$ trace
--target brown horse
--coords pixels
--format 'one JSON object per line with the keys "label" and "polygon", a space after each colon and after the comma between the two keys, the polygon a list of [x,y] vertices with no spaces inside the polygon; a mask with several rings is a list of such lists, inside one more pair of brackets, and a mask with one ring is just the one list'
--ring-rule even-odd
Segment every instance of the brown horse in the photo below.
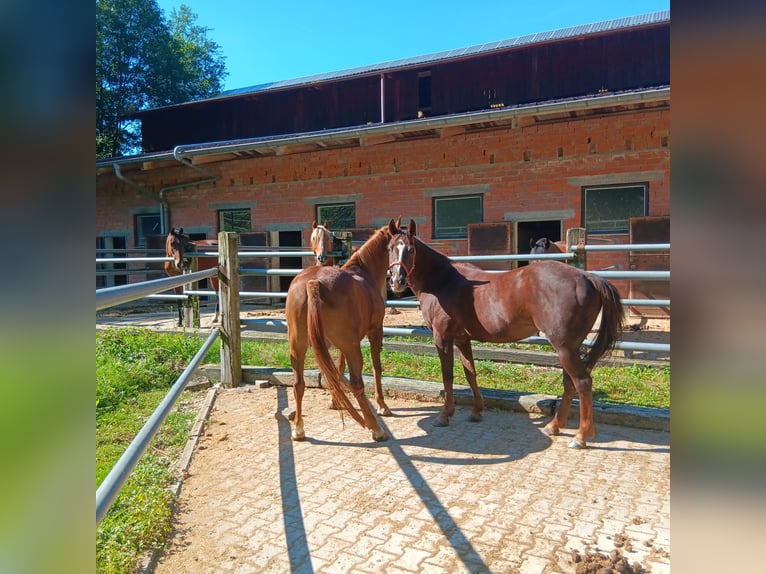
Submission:
{"label": "brown horse", "polygon": [[329,229],[326,220],[323,225],[318,225],[315,219],[312,223],[312,230],[310,238],[311,247],[315,257],[316,265],[325,266],[331,266],[335,264],[335,257],[326,255],[334,250],[333,243],[333,234]]}
{"label": "brown horse", "polygon": [[[362,426],[371,430],[373,439],[377,441],[387,440],[388,435],[380,426],[365,395],[362,376],[363,360],[360,342],[366,335],[369,341],[375,382],[375,397],[380,415],[391,415],[382,395],[380,354],[382,346],[385,305],[381,294],[384,290],[388,265],[387,250],[390,237],[389,228],[397,226],[392,219],[390,225],[380,228],[360,247],[342,267],[313,266],[305,269],[291,281],[286,301],[286,313],[292,370],[294,375],[294,394],[296,409],[292,439],[301,441],[305,436],[302,414],[302,400],[305,388],[304,371],[305,356],[310,342],[321,372],[336,405],[345,410]],[[341,357],[348,363],[350,383],[333,361],[327,347],[331,344],[337,348]],[[361,417],[346,394],[349,389],[357,399],[362,412]]]}
{"label": "brown horse", "polygon": [[[168,276],[177,276],[182,274],[184,270],[190,268],[190,263],[185,252],[194,252],[200,247],[213,247],[217,250],[218,240],[197,240],[192,243],[183,232],[183,227],[177,230],[172,228],[168,234],[165,247],[166,257],[172,257],[174,261],[164,262],[164,270]],[[216,257],[197,257],[197,264],[198,270],[204,270],[217,267],[218,261]],[[182,301],[178,300],[178,326],[182,326],[183,318]],[[218,279],[210,277],[209,281],[212,289],[218,292]],[[217,301],[215,315],[211,325],[217,324],[219,320],[219,305]],[[173,291],[177,294],[183,294],[183,287],[176,287]]]}
{"label": "brown horse", "polygon": [[[453,343],[457,347],[474,399],[471,420],[478,421],[482,419],[483,399],[477,385],[471,345],[471,340],[500,343],[519,340],[543,331],[556,351],[563,369],[564,393],[557,414],[543,431],[556,436],[566,424],[573,396],[577,392],[580,398],[580,423],[576,434],[569,447],[584,448],[587,440],[595,435],[592,410],[592,382],[590,371],[601,356],[613,347],[622,330],[623,310],[617,289],[604,279],[556,261],[540,261],[536,264],[500,273],[490,273],[470,264],[453,262],[418,239],[414,220],[405,232],[391,225],[389,249],[391,287],[394,292],[401,292],[409,285],[418,298],[425,321],[432,331],[440,359],[446,402],[435,424],[444,427],[454,413],[453,382]],[[592,347],[581,357],[580,350],[600,311],[602,316],[597,337]]]}

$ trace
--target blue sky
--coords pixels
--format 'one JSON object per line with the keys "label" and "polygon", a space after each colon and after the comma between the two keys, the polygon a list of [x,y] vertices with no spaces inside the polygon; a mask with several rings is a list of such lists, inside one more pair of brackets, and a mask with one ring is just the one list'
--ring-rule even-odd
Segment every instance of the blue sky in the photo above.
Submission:
{"label": "blue sky", "polygon": [[197,24],[209,28],[208,36],[221,46],[229,74],[225,80],[224,90],[237,89],[270,82],[335,71],[506,39],[524,35],[669,9],[671,1],[639,0],[631,1],[609,0],[547,0],[541,3],[506,0],[453,0],[389,1],[381,3],[340,0],[294,0],[286,2],[268,2],[253,0],[158,0],[158,4],[167,16],[183,2],[198,16]]}

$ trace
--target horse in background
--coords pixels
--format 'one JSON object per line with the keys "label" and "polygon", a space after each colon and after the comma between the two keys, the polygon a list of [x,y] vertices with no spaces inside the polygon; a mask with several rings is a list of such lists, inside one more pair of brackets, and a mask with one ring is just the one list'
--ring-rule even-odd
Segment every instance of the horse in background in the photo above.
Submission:
{"label": "horse in background", "polygon": [[[218,247],[218,240],[197,240],[193,242],[184,234],[183,228],[177,229],[171,228],[166,239],[165,250],[167,257],[172,257],[173,261],[164,262],[164,269],[167,275],[171,277],[181,275],[186,270],[191,268],[190,261],[186,256],[186,252],[195,252],[198,247],[214,247],[216,251]],[[197,257],[197,265],[199,271],[217,267],[218,261],[216,257]],[[177,303],[178,315],[178,326],[183,326],[183,303],[180,299]],[[216,305],[214,318],[211,323],[211,327],[219,322],[219,304],[216,296]],[[217,292],[219,284],[217,276],[209,279],[211,289]],[[174,292],[179,295],[183,293],[183,286],[174,288]]]}
{"label": "horse in background", "polygon": [[[382,371],[380,355],[382,348],[385,305],[381,293],[385,291],[388,260],[389,229],[396,224],[391,220],[390,224],[379,229],[356,251],[342,267],[316,265],[305,269],[293,279],[289,288],[285,306],[291,362],[294,378],[293,390],[296,407],[292,433],[292,440],[302,440],[305,436],[302,414],[302,401],[305,389],[304,370],[305,359],[309,343],[313,347],[316,360],[335,404],[350,414],[362,427],[371,429],[374,441],[385,441],[389,438],[378,422],[366,395],[362,377],[363,359],[360,342],[366,336],[369,342],[375,382],[374,393],[379,415],[388,416],[392,413],[383,399],[381,379]],[[340,357],[339,366],[335,365],[329,352],[330,344],[338,349]],[[358,413],[346,393],[351,390],[363,414]],[[350,383],[344,376],[342,366],[344,358],[348,364]]]}
{"label": "horse in background", "polygon": [[[453,392],[453,344],[458,350],[465,374],[474,398],[471,420],[481,421],[484,402],[478,387],[470,340],[499,343],[517,341],[544,331],[562,366],[564,393],[556,415],[543,430],[547,435],[558,435],[566,425],[572,400],[576,391],[580,397],[579,427],[569,448],[585,448],[587,439],[595,436],[592,406],[592,379],[590,373],[597,361],[612,348],[621,334],[623,325],[623,309],[618,290],[603,278],[555,261],[539,261],[535,264],[500,273],[487,272],[469,263],[455,262],[422,242],[416,235],[416,223],[411,219],[407,230],[395,228],[391,222],[389,250],[390,287],[395,292],[401,292],[409,286],[418,298],[425,322],[431,330],[440,360],[446,401],[435,425],[446,426],[455,410]],[[601,319],[595,343],[581,355],[580,349],[600,312]]]}
{"label": "horse in background", "polygon": [[[530,238],[530,254],[562,253],[566,253],[567,249],[566,241],[551,242],[547,237],[543,237],[536,240],[534,238]],[[530,262],[538,262],[534,260]]]}
{"label": "horse in background", "polygon": [[332,266],[336,264],[336,257],[327,255],[336,250],[336,242],[334,234],[330,231],[327,220],[322,224],[318,225],[316,219],[312,223],[312,230],[310,240],[312,251],[314,253],[316,265],[323,266]]}

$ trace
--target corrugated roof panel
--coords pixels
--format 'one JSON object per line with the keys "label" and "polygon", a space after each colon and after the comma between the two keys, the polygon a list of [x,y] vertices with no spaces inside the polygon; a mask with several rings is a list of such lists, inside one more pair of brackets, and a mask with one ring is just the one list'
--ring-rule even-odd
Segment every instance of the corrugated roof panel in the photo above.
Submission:
{"label": "corrugated roof panel", "polygon": [[655,23],[670,21],[670,10],[657,12],[570,27],[562,29],[541,32],[504,40],[390,61],[369,65],[267,83],[226,91],[217,96],[200,101],[204,101],[303,85],[324,81],[341,79],[348,77],[402,68],[487,52],[554,40],[556,40]]}

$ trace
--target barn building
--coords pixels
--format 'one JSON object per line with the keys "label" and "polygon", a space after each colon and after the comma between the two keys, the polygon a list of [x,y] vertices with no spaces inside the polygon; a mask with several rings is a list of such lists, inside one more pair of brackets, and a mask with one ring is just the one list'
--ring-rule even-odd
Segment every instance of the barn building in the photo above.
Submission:
{"label": "barn building", "polygon": [[[444,254],[528,253],[530,238],[563,239],[568,227],[586,228],[588,242],[669,242],[670,180],[670,14],[666,11],[523,36],[498,42],[228,91],[212,98],[138,112],[142,133],[142,154],[97,160],[97,248],[157,248],[170,227],[182,227],[193,238],[215,238],[220,230],[239,231],[244,245],[307,246],[312,220],[328,221],[332,230],[349,230],[360,240],[392,218],[415,219],[421,237]],[[588,268],[630,268],[628,253],[589,254]],[[284,260],[281,266],[296,267],[296,261]],[[110,277],[99,279],[102,285],[115,281]]]}

